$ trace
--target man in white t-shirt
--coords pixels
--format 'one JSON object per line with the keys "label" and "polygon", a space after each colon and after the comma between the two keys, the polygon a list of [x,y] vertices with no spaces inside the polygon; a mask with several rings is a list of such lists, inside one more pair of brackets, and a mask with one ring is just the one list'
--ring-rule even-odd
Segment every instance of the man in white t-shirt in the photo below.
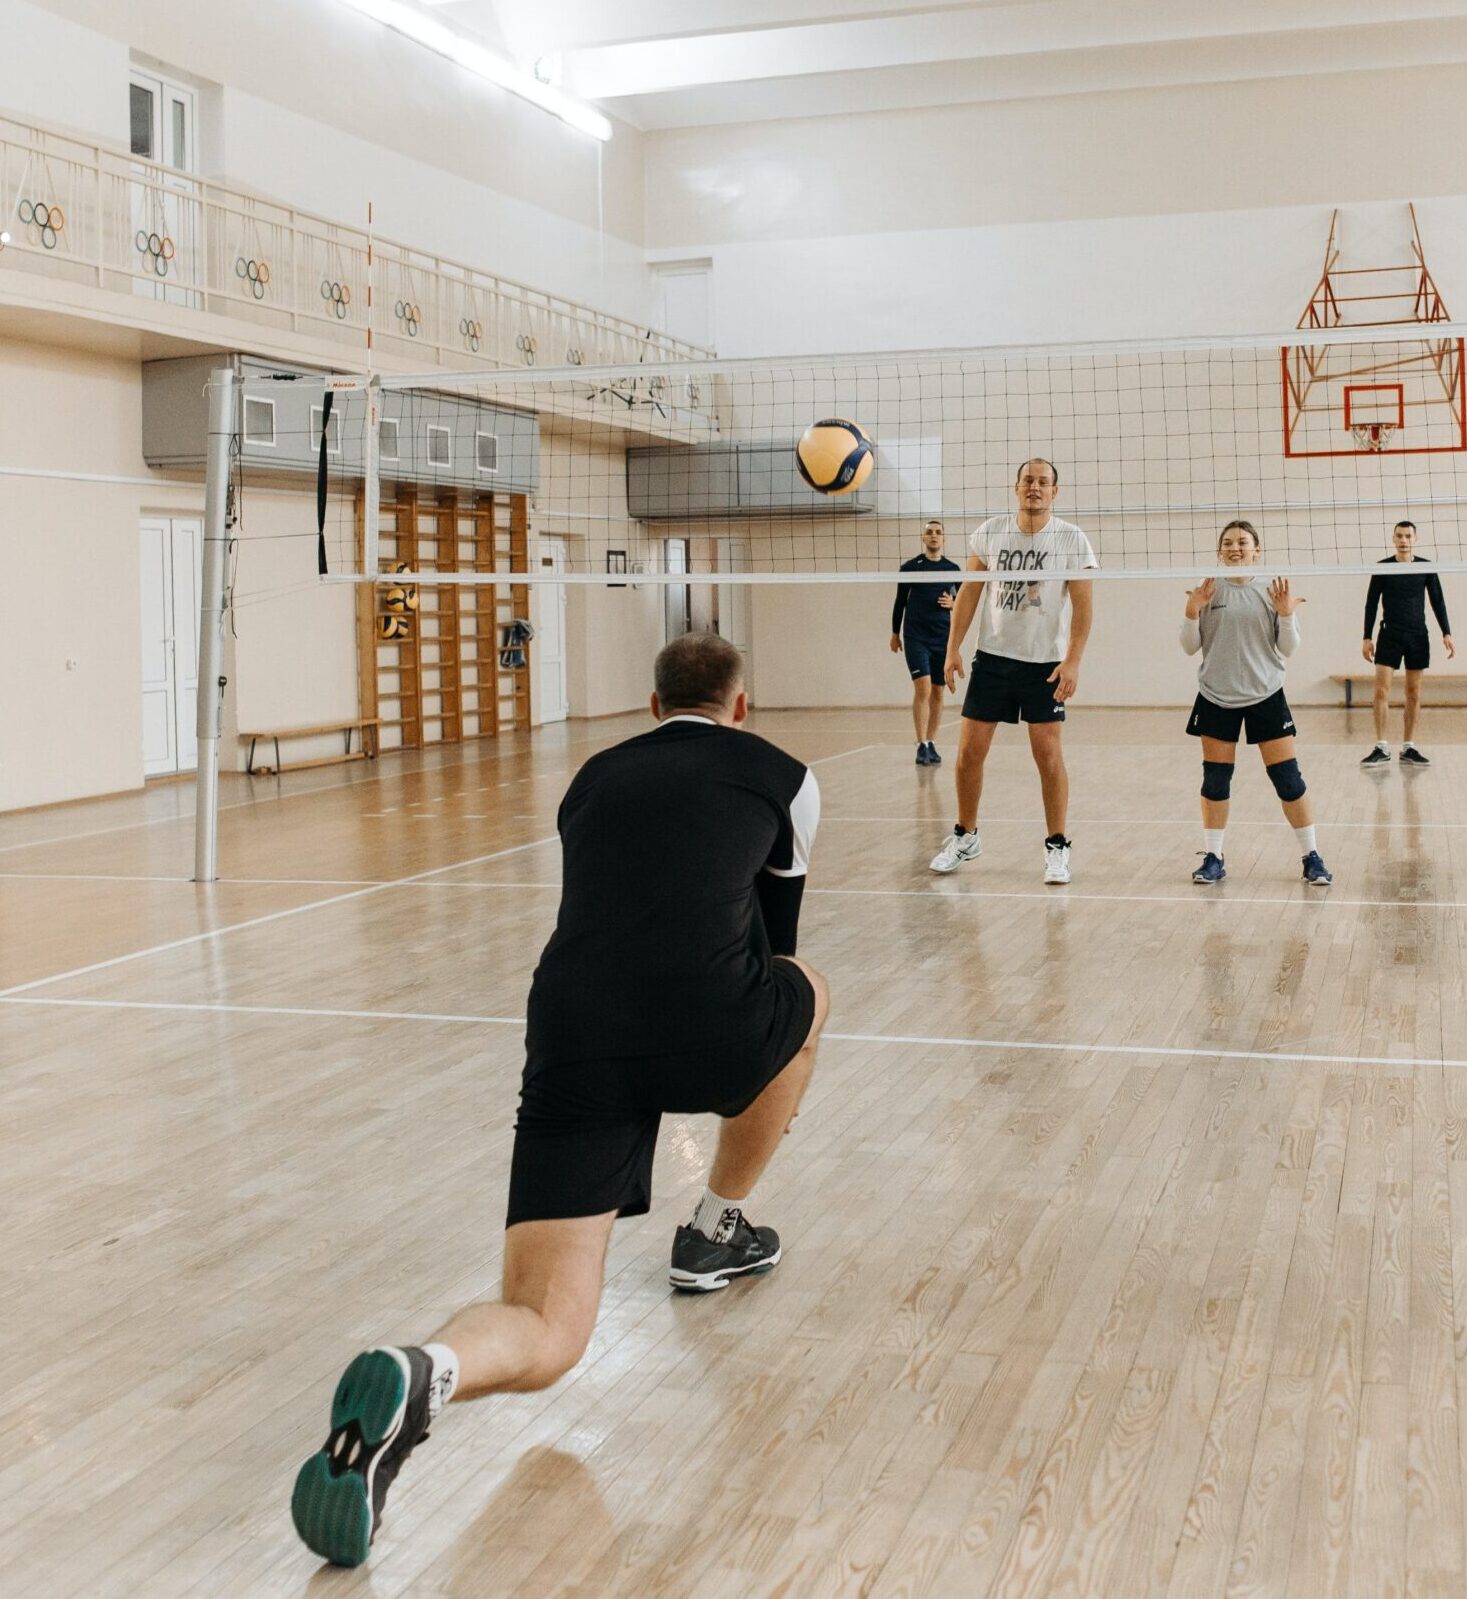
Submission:
{"label": "man in white t-shirt", "polygon": [[977,651],[964,701],[956,767],[958,823],[930,864],[932,872],[949,873],[981,852],[977,823],[984,765],[999,723],[1025,721],[1041,783],[1046,820],[1044,882],[1057,885],[1071,881],[1071,844],[1065,833],[1069,787],[1060,738],[1066,703],[1077,691],[1080,663],[1091,629],[1093,602],[1091,581],[1030,577],[1031,573],[1079,572],[1099,565],[1082,529],[1051,514],[1059,484],[1057,470],[1048,460],[1033,458],[1020,467],[1015,484],[1017,511],[990,518],[970,536],[967,570],[1016,575],[963,584],[953,613],[945,663],[946,686],[953,692],[964,673],[960,648],[975,613],[981,607]]}

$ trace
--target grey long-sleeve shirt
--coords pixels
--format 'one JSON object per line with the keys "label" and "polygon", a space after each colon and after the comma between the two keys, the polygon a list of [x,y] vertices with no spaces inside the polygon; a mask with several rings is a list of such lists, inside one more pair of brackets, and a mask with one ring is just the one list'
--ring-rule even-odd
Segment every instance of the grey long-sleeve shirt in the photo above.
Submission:
{"label": "grey long-sleeve shirt", "polygon": [[1183,619],[1180,636],[1183,650],[1190,655],[1203,653],[1198,675],[1200,692],[1212,703],[1230,708],[1251,705],[1267,699],[1283,687],[1286,661],[1301,641],[1296,616],[1279,617],[1264,581],[1256,579],[1240,584],[1218,579],[1213,597],[1198,619]]}

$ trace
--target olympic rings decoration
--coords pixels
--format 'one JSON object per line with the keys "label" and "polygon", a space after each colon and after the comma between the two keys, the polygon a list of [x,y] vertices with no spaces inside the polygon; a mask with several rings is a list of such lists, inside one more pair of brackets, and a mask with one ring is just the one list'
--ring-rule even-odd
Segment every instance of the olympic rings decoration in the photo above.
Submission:
{"label": "olympic rings decoration", "polygon": [[534,366],[537,347],[537,340],[532,334],[522,333],[516,337],[516,348],[525,356],[525,365]]}
{"label": "olympic rings decoration", "polygon": [[351,300],[351,292],[349,284],[335,280],[323,279],[320,286],[321,297],[332,304],[335,317],[339,320],[345,319]]}
{"label": "olympic rings decoration", "polygon": [[169,262],[175,258],[176,251],[174,241],[167,235],[140,229],[135,236],[135,246],[139,254],[147,257],[155,274],[160,277],[167,276]]}
{"label": "olympic rings decoration", "polygon": [[584,356],[582,351],[577,347],[569,347],[566,353],[566,364],[578,366],[584,364]]}
{"label": "olympic rings decoration", "polygon": [[416,338],[420,330],[422,319],[420,307],[414,302],[400,299],[395,302],[394,313],[403,324],[409,337]]}
{"label": "olympic rings decoration", "polygon": [[65,213],[59,204],[21,199],[17,207],[17,213],[22,223],[35,226],[39,231],[40,243],[45,250],[56,249],[59,235],[65,226]]}
{"label": "olympic rings decoration", "polygon": [[248,284],[247,292],[257,301],[264,299],[266,286],[270,281],[270,270],[267,261],[239,256],[235,262],[235,275]]}
{"label": "olympic rings decoration", "polygon": [[483,333],[482,323],[477,320],[466,318],[461,318],[459,324],[459,333],[464,339],[467,347],[471,352],[476,353],[480,350]]}

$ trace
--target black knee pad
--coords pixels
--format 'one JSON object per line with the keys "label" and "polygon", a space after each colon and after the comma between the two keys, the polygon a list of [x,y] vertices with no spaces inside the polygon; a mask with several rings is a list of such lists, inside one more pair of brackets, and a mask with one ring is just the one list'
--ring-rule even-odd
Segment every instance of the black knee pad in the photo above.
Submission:
{"label": "black knee pad", "polygon": [[1296,758],[1266,766],[1266,772],[1280,799],[1286,803],[1302,798],[1308,790]]}
{"label": "black knee pad", "polygon": [[1233,763],[1204,761],[1201,794],[1206,799],[1214,801],[1225,801],[1229,799],[1234,767]]}

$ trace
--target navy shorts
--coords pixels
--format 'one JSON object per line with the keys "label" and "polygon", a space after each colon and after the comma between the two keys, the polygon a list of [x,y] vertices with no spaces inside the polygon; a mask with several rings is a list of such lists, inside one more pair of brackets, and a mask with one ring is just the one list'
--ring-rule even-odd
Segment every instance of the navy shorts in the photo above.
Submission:
{"label": "navy shorts", "polygon": [[1237,744],[1241,732],[1246,732],[1246,742],[1255,745],[1291,736],[1295,733],[1294,720],[1282,689],[1263,700],[1247,706],[1221,707],[1198,693],[1187,726],[1187,732],[1192,736],[1213,738],[1223,742]]}
{"label": "navy shorts", "polygon": [[928,637],[903,634],[903,646],[906,663],[913,682],[926,676],[935,684],[945,683],[944,668],[948,641],[946,635]]}
{"label": "navy shorts", "polygon": [[732,1118],[746,1109],[807,1043],[815,1013],[815,991],[802,970],[789,959],[774,957],[757,1046],[723,1044],[710,1022],[710,1045],[695,1052],[559,1062],[530,1059],[525,1065],[511,1164],[507,1227],[524,1221],[566,1219],[615,1211],[624,1217],[645,1214],[650,1206],[652,1168],[661,1116],[667,1112],[709,1113]]}
{"label": "navy shorts", "polygon": [[1054,698],[1057,682],[1049,681],[1059,662],[1035,663],[979,651],[974,658],[962,711],[963,718],[985,722],[1030,723],[1062,722],[1065,718],[1065,705]]}
{"label": "navy shorts", "polygon": [[1379,630],[1374,653],[1374,664],[1395,669],[1403,665],[1407,671],[1426,670],[1430,663],[1430,640],[1426,631],[1404,633],[1393,630],[1383,624]]}

